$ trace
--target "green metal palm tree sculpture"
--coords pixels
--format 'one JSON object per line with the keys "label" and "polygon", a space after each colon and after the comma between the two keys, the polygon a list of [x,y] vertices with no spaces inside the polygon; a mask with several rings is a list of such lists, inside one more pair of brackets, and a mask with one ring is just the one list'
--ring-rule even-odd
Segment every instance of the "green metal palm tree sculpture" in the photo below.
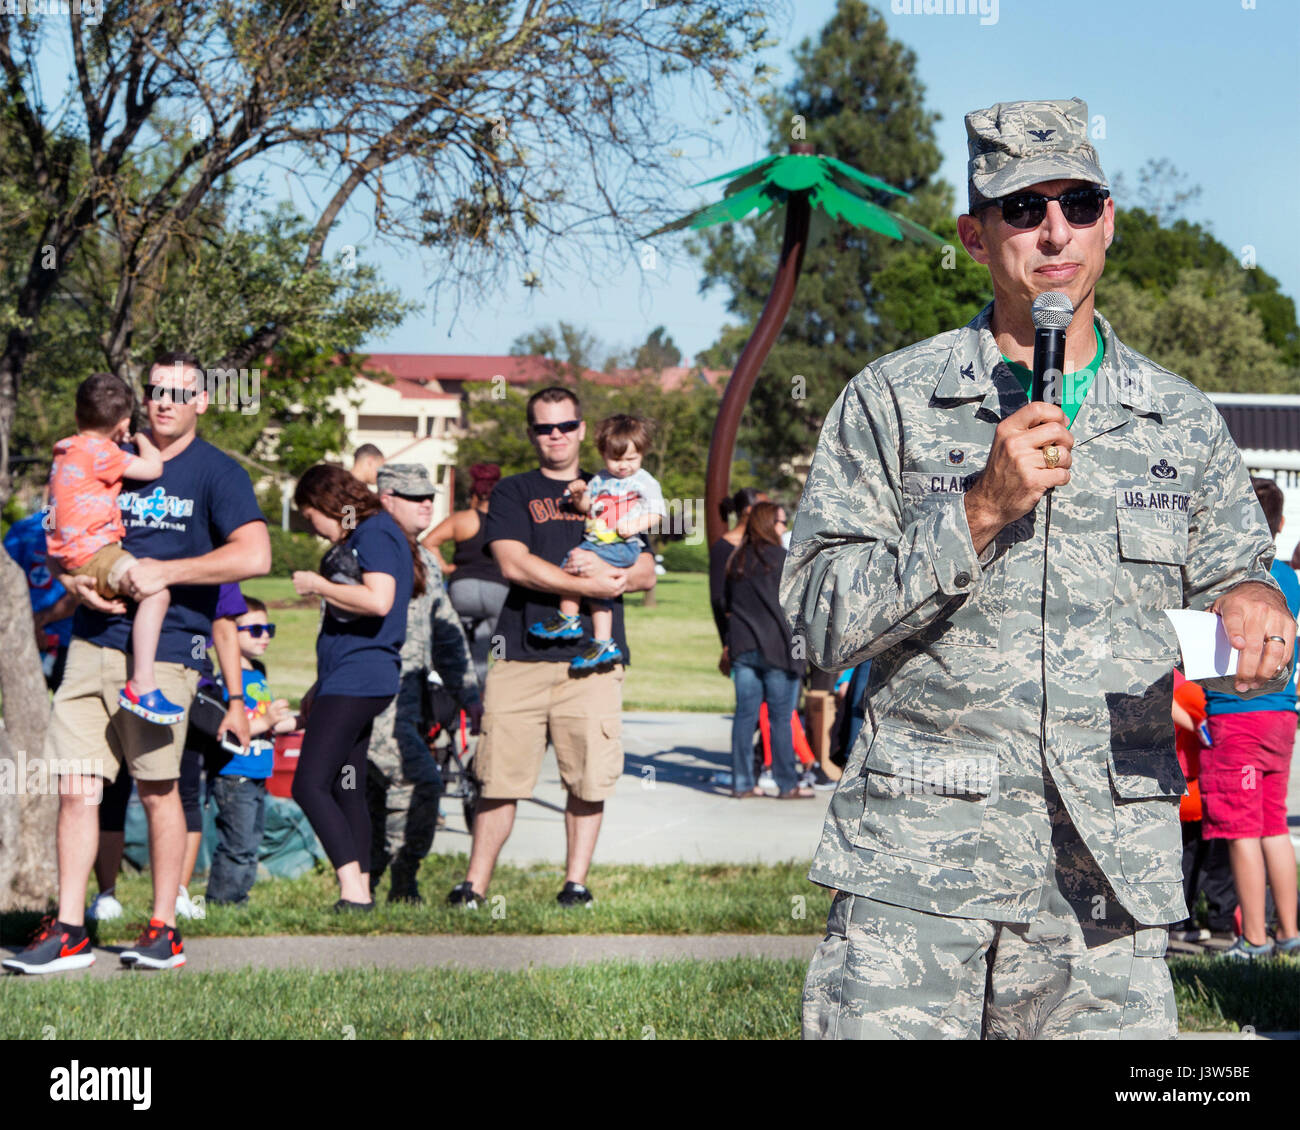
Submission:
{"label": "green metal palm tree sculpture", "polygon": [[793,143],[789,154],[772,156],[705,181],[694,187],[729,179],[722,199],[647,234],[644,239],[687,228],[697,230],[718,223],[738,221],[756,209],[760,216],[776,205],[786,208],[784,240],[774,281],[765,305],[724,392],[710,446],[706,482],[706,517],[708,545],[712,545],[725,531],[719,504],[729,494],[729,478],[740,420],[758,374],[787,317],[806,250],[824,239],[834,221],[838,220],[900,240],[909,237],[934,246],[944,242],[927,229],[876,204],[868,195],[872,190],[907,198],[909,194],[831,157],[814,155],[810,143]]}

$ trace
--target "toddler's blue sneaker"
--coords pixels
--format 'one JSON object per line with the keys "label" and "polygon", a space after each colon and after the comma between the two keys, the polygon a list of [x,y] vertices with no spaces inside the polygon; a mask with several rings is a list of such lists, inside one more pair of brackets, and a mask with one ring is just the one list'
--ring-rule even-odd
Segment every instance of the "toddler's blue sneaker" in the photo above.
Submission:
{"label": "toddler's blue sneaker", "polygon": [[138,696],[129,681],[119,694],[118,703],[120,707],[155,724],[164,725],[171,725],[181,722],[185,716],[185,710],[166,699],[160,690],[156,689]]}
{"label": "toddler's blue sneaker", "polygon": [[557,612],[547,620],[535,623],[529,629],[529,635],[538,638],[552,640],[569,640],[582,639],[583,633],[580,616],[567,616],[562,613]]}
{"label": "toddler's blue sneaker", "polygon": [[1283,956],[1300,959],[1300,933],[1296,936],[1285,940],[1279,939],[1274,941],[1275,951],[1278,955]]}
{"label": "toddler's blue sneaker", "polygon": [[593,640],[583,653],[572,660],[570,664],[571,671],[580,673],[595,670],[606,670],[623,660],[623,653],[612,639],[605,640]]}

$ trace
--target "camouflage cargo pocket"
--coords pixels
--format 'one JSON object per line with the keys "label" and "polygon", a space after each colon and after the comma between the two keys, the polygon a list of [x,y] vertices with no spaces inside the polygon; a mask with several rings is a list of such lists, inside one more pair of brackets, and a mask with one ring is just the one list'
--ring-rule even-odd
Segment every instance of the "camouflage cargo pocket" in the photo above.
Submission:
{"label": "camouflage cargo pocket", "polygon": [[1178,804],[1187,784],[1172,749],[1165,746],[1148,749],[1110,750],[1108,757],[1108,768],[1115,799],[1116,850],[1124,877],[1133,883],[1168,883],[1181,881],[1182,838]]}
{"label": "camouflage cargo pocket", "polygon": [[1179,655],[1176,634],[1162,609],[1183,607],[1183,585],[1182,568],[1187,558],[1187,516],[1117,507],[1117,552],[1113,602],[1111,639],[1113,656],[1173,664]]}
{"label": "camouflage cargo pocket", "polygon": [[859,847],[887,855],[915,859],[932,865],[968,869],[974,867],[987,806],[997,793],[998,751],[993,744],[958,741],[884,722],[876,731],[863,767],[863,813],[854,842]]}

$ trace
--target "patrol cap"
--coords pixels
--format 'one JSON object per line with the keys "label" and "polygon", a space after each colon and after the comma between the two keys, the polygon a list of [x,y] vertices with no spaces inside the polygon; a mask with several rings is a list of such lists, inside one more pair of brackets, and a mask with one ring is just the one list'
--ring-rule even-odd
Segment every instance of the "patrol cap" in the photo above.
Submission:
{"label": "patrol cap", "polygon": [[390,492],[411,498],[432,498],[437,494],[437,489],[424,465],[412,463],[403,464],[386,464],[379,469],[376,479],[376,488],[379,493]]}
{"label": "patrol cap", "polygon": [[1044,181],[1074,179],[1109,186],[1095,150],[1087,135],[1089,119],[1087,104],[1082,99],[1004,102],[965,115],[968,144],[968,194],[971,213],[997,199]]}

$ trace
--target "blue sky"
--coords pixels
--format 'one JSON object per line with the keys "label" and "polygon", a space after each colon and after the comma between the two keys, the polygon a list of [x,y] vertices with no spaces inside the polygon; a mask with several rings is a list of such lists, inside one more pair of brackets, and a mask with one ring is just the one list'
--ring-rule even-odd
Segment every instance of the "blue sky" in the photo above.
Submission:
{"label": "blue sky", "polygon": [[[928,108],[943,116],[935,132],[945,160],[939,174],[956,186],[964,186],[966,153],[963,115],[970,109],[1019,98],[1083,98],[1104,121],[1105,136],[1094,139],[1108,177],[1123,172],[1130,183],[1147,159],[1169,158],[1203,193],[1187,213],[1235,250],[1251,245],[1259,265],[1278,277],[1289,296],[1300,295],[1300,225],[1296,221],[1300,160],[1300,0],[965,0],[997,18],[986,24],[980,14],[913,14],[908,9],[945,5],[942,0],[877,0],[894,36],[914,50]],[[385,283],[425,306],[395,330],[365,342],[372,352],[505,353],[517,335],[564,318],[589,329],[613,349],[636,345],[658,324],[664,325],[688,359],[710,344],[726,320],[724,291],[698,292],[700,273],[678,235],[656,240],[657,266],[644,272],[631,249],[620,259],[596,255],[572,271],[547,268],[541,289],[525,289],[516,273],[485,299],[466,299],[457,311],[446,293],[435,310],[427,287],[441,263],[430,253],[376,243],[365,207],[347,210],[326,247],[329,254],[350,243],[360,259],[376,264]],[[688,148],[682,159],[683,179],[690,184],[765,156],[766,130],[734,128]],[[834,0],[792,0],[792,15],[772,28],[779,45],[765,52],[782,88],[793,72],[791,50],[803,37],[814,37],[836,9]],[[67,38],[41,60],[48,93],[59,90]],[[677,193],[685,211],[716,197],[720,185]],[[673,104],[683,124],[691,125],[691,108],[684,97]],[[267,183],[287,193],[290,180],[276,174]],[[299,203],[312,213],[320,202],[304,200],[298,188]]]}
{"label": "blue sky", "polygon": [[[1300,227],[1295,218],[1300,177],[1300,2],[1290,0],[1210,0],[998,0],[996,23],[982,24],[980,15],[908,14],[903,0],[881,0],[892,34],[914,49],[928,107],[942,115],[936,138],[945,158],[940,174],[955,185],[964,186],[966,154],[963,115],[971,109],[1018,98],[1084,98],[1092,115],[1104,115],[1105,136],[1094,140],[1109,178],[1123,172],[1132,185],[1138,168],[1150,158],[1167,158],[1203,191],[1188,213],[1233,249],[1254,246],[1258,263],[1277,277],[1289,296],[1300,294]],[[709,345],[726,319],[725,294],[718,288],[701,297],[698,270],[677,239],[676,254],[648,277],[637,266],[598,262],[588,269],[545,277],[541,293],[508,284],[494,303],[413,314],[398,330],[367,343],[372,351],[504,353],[516,335],[562,318],[583,325],[614,347],[639,343],[656,324],[664,324],[687,358]],[[791,49],[805,36],[814,37],[836,8],[832,0],[796,0],[792,22],[774,32],[782,43],[768,53],[783,86],[793,72]],[[741,133],[724,139],[719,153],[689,152],[693,182],[764,156],[763,137]],[[412,299],[425,300],[425,280],[436,267],[374,247],[386,279]],[[689,207],[704,203],[717,185],[685,195]]]}

